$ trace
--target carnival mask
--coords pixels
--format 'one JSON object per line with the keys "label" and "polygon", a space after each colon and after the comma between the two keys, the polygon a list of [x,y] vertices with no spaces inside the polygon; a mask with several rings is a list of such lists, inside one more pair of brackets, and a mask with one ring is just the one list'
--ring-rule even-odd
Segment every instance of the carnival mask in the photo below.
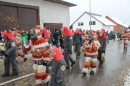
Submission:
{"label": "carnival mask", "polygon": [[36,40],[37,39],[37,35],[35,31],[31,29],[30,32],[30,39],[32,40]]}

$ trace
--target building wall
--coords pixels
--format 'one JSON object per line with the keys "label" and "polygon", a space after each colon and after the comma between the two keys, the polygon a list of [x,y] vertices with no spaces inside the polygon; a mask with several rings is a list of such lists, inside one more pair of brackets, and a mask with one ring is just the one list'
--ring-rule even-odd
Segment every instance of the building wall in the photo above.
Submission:
{"label": "building wall", "polygon": [[40,16],[40,23],[41,27],[43,27],[43,23],[63,23],[63,26],[69,26],[70,20],[69,11],[69,7],[67,6],[62,5],[54,3],[48,2],[49,1],[39,0],[0,0],[1,1],[7,2],[20,4],[27,5],[38,6],[39,8],[40,14],[39,12]]}
{"label": "building wall", "polygon": [[102,26],[103,28],[104,29],[109,32],[112,31],[114,31],[114,26],[108,26],[104,25]]}
{"label": "building wall", "polygon": [[125,30],[128,28],[120,25],[107,16],[105,18],[109,20],[115,24],[117,25],[115,27],[114,25],[114,30],[117,34],[117,32],[122,32],[121,29],[121,27],[124,27]]}
{"label": "building wall", "polygon": [[[90,24],[89,26],[90,16],[89,15],[85,13],[85,14],[76,21],[73,25],[73,30],[77,30],[75,29],[80,28],[83,30],[90,30]],[[102,28],[102,23],[96,20],[95,18],[91,17],[91,21],[96,21],[96,25],[91,25],[91,29],[94,30],[101,30]],[[78,26],[79,21],[80,22],[83,22],[84,25],[82,26]]]}

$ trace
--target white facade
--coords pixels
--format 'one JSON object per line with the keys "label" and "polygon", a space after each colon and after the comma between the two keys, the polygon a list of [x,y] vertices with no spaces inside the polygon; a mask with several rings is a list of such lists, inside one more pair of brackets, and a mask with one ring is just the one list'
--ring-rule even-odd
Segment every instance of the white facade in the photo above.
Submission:
{"label": "white facade", "polygon": [[26,5],[37,6],[39,7],[39,12],[40,10],[39,16],[40,14],[40,26],[43,27],[43,23],[63,23],[63,26],[69,26],[70,20],[69,11],[69,7],[67,6],[55,3],[47,2],[49,1],[39,0],[0,0],[1,1],[13,3]]}
{"label": "white facade", "polygon": [[[80,28],[83,30],[90,30],[90,26],[89,23],[90,19],[90,15],[86,14],[85,14],[79,18],[73,25],[73,30],[77,30],[75,29]],[[98,21],[92,17],[91,16],[91,21],[95,21],[96,23],[96,25],[91,25],[91,29],[94,30],[100,30],[102,28],[102,24]],[[78,26],[78,23],[82,22],[83,22],[83,26]]]}
{"label": "white facade", "polygon": [[109,32],[112,31],[114,31],[114,26],[109,26],[103,25],[102,28]]}
{"label": "white facade", "polygon": [[[89,23],[90,19],[90,15],[86,13],[85,13],[77,20],[76,21],[76,22],[72,24],[72,29],[75,30],[78,28],[81,28],[83,30],[90,30],[90,26]],[[99,30],[101,30],[103,27],[106,31],[110,31],[114,29],[114,25],[106,25],[102,23],[101,19],[104,21],[104,18],[102,19],[102,16],[99,16],[96,18],[101,17],[100,20],[99,20],[94,17],[96,15],[92,16],[91,17],[91,21],[95,21],[95,25],[91,25],[91,30],[96,30],[94,31]],[[83,24],[84,25],[80,26],[77,24],[80,23],[83,22]]]}

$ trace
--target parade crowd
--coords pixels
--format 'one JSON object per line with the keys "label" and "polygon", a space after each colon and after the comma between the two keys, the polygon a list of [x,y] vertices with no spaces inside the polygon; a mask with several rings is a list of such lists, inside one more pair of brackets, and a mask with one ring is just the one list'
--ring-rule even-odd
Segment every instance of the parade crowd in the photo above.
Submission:
{"label": "parade crowd", "polygon": [[[26,55],[31,54],[31,55],[33,62],[34,77],[36,81],[36,86],[42,86],[43,83],[45,83],[49,86],[66,86],[65,83],[65,78],[66,70],[73,69],[72,66],[76,63],[71,56],[72,52],[73,51],[74,51],[76,59],[85,58],[84,63],[81,74],[84,76],[90,71],[90,74],[95,74],[96,70],[97,67],[101,68],[102,67],[104,62],[105,62],[105,55],[106,51],[107,43],[109,43],[109,39],[114,39],[115,41],[115,36],[116,36],[114,32],[110,32],[110,33],[106,32],[105,29],[98,30],[96,31],[92,30],[88,31],[82,30],[77,28],[74,32],[74,30],[71,31],[68,27],[65,26],[58,31],[56,28],[54,33],[52,33],[44,27],[45,28],[41,28],[38,24],[34,28],[30,29],[30,31],[19,30],[14,27],[10,29],[8,30],[10,31],[1,31],[0,36],[0,52],[1,56],[4,56],[4,63],[5,71],[2,77],[9,77],[10,75],[10,62],[12,67],[12,72],[11,77],[19,75],[17,62],[18,64],[18,56],[22,57],[24,62],[28,61]],[[121,33],[117,33],[117,37],[119,42],[121,43],[124,39],[124,50],[126,50],[127,52],[128,41],[130,37],[130,34],[128,30],[124,31],[126,32]],[[81,57],[81,54],[85,55],[83,56],[85,57]],[[50,66],[51,67],[51,71],[49,71]],[[99,64],[97,64],[97,61],[99,61]],[[32,52],[30,54],[29,50],[30,51]]]}

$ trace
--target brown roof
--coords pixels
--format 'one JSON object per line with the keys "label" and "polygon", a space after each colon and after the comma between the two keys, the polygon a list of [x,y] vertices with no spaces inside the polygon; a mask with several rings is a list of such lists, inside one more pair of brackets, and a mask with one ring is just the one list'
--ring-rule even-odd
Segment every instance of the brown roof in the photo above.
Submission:
{"label": "brown roof", "polygon": [[47,1],[60,4],[65,5],[71,7],[75,6],[77,5],[66,1],[60,0],[45,0],[43,1]]}

